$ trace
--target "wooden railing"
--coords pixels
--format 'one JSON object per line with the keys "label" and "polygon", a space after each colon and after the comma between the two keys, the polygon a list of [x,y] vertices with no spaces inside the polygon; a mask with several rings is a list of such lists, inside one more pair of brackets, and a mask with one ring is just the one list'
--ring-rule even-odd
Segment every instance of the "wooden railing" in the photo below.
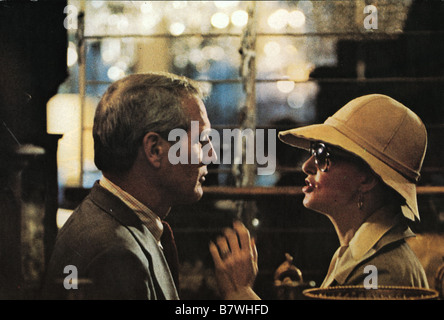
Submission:
{"label": "wooden railing", "polygon": [[[254,187],[244,188],[225,186],[208,186],[204,188],[204,195],[217,198],[244,199],[254,198],[260,196],[298,196],[303,194],[300,186],[296,187]],[[444,195],[444,186],[417,186],[417,195]]]}

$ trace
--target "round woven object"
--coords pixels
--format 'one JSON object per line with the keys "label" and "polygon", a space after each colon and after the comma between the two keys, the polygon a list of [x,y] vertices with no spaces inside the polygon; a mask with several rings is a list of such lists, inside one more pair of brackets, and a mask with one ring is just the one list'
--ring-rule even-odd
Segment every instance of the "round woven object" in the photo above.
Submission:
{"label": "round woven object", "polygon": [[338,287],[316,288],[303,290],[303,294],[307,297],[312,299],[327,300],[434,300],[438,298],[438,294],[435,290],[411,287],[391,286],[380,286],[376,289],[367,289],[362,286],[336,286]]}

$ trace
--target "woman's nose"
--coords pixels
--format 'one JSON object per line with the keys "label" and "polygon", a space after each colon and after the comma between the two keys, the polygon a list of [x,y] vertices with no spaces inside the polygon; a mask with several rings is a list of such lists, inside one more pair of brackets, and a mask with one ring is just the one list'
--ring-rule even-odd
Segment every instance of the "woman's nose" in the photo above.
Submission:
{"label": "woman's nose", "polygon": [[306,174],[316,174],[317,168],[315,163],[315,159],[314,155],[312,155],[303,163],[302,167],[302,171]]}

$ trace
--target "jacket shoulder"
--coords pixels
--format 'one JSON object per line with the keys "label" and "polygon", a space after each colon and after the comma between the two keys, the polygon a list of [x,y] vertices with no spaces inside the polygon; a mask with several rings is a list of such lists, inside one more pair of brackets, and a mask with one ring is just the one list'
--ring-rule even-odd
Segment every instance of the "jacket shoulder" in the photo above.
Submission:
{"label": "jacket shoulder", "polygon": [[[48,265],[45,282],[50,294],[66,291],[55,290],[54,283],[65,277],[64,271],[66,266],[75,266],[79,279],[92,280],[100,288],[106,288],[110,298],[114,295],[121,297],[134,297],[130,292],[124,295],[124,284],[131,284],[133,279],[144,279],[139,283],[130,286],[138,289],[138,298],[149,297],[154,290],[146,290],[153,287],[150,278],[150,262],[139,243],[127,226],[106,210],[107,206],[106,196],[98,199],[92,193],[87,196],[69,218],[60,230]],[[109,209],[116,210],[129,210],[114,204],[115,199],[111,199]],[[62,288],[59,283],[58,288]],[[95,295],[99,296],[100,292]]]}
{"label": "jacket shoulder", "polygon": [[[363,285],[364,279],[369,276],[376,277],[378,285],[391,286],[398,286],[421,287],[428,288],[427,278],[424,269],[416,256],[404,239],[389,243],[379,249],[376,253],[366,260],[362,261],[354,271],[350,275],[347,281],[348,284],[359,285]],[[366,269],[367,266],[373,266],[372,268]]]}

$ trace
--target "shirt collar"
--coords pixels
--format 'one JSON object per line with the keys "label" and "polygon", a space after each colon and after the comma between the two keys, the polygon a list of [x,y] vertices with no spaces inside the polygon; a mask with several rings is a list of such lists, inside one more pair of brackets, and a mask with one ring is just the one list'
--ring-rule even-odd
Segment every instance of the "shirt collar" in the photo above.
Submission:
{"label": "shirt collar", "polygon": [[382,207],[371,215],[359,228],[351,240],[349,246],[353,259],[358,260],[362,258],[366,253],[370,251],[386,232],[390,230],[393,226],[397,224],[401,216],[397,214],[389,207]]}
{"label": "shirt collar", "polygon": [[133,210],[142,222],[148,229],[153,235],[157,242],[160,243],[160,239],[163,232],[163,225],[161,220],[159,216],[157,215],[149,208],[125,191],[104,176],[103,175],[99,183],[101,186],[109,191],[116,196],[123,202],[132,210]]}

